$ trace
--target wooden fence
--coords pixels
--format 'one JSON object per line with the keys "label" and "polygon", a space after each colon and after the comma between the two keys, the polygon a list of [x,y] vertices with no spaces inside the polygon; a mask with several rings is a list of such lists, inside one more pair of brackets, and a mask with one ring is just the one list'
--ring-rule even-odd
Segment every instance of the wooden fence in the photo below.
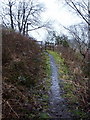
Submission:
{"label": "wooden fence", "polygon": [[53,52],[55,48],[55,44],[50,42],[45,42],[45,50],[53,50]]}
{"label": "wooden fence", "polygon": [[50,42],[47,42],[43,43],[43,41],[36,41],[38,45],[39,43],[41,51],[46,50],[53,50],[53,52],[55,48],[55,44]]}
{"label": "wooden fence", "polygon": [[41,51],[43,50],[43,41],[36,41],[38,45],[39,44]]}

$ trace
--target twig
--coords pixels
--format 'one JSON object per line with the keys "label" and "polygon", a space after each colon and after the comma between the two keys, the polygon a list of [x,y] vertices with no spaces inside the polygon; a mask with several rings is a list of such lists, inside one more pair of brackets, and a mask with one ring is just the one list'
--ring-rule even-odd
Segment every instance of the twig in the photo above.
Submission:
{"label": "twig", "polygon": [[6,102],[9,107],[18,118],[19,118],[18,114],[15,112],[7,100]]}

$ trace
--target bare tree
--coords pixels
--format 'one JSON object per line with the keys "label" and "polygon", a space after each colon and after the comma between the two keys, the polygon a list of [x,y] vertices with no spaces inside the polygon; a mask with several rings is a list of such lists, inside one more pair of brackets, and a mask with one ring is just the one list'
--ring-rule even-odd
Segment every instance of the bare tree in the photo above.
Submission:
{"label": "bare tree", "polygon": [[90,48],[90,0],[79,0],[81,1],[77,0],[72,1],[74,0],[65,0],[66,3],[75,11],[76,11],[76,12],[80,17],[81,15],[81,17],[88,25],[88,51]]}
{"label": "bare tree", "polygon": [[81,1],[77,0],[72,1],[74,0],[65,0],[65,1],[67,4],[68,5],[82,18],[83,18],[83,19],[86,23],[90,24],[88,20],[88,0],[79,0]]}
{"label": "bare tree", "polygon": [[14,29],[14,25],[13,18],[12,7],[14,4],[14,2],[7,1],[9,2],[8,7],[9,5],[9,12],[11,24],[11,28]]}
{"label": "bare tree", "polygon": [[[24,1],[24,0],[16,2],[13,0],[9,1],[11,0],[8,0],[8,1],[7,5],[6,2],[4,5],[2,17],[3,21],[4,24],[8,26],[8,25],[11,26],[12,29],[16,29],[21,33],[24,35],[25,35],[27,28],[27,24],[29,23],[30,30],[34,30],[42,27],[45,26],[44,23],[42,23],[40,14],[44,11],[44,6],[42,5],[38,2],[34,0],[32,0]],[[12,24],[7,24],[10,23]],[[8,23],[7,21],[8,19]]]}
{"label": "bare tree", "polygon": [[66,29],[67,29],[72,37],[72,44],[74,44],[74,49],[79,51],[82,56],[83,56],[84,60],[85,60],[88,50],[88,42],[87,44],[88,38],[88,26],[87,28],[86,24],[80,23],[82,24],[73,25],[68,28],[64,27]]}
{"label": "bare tree", "polygon": [[[0,15],[2,18],[3,25],[7,27],[7,26],[11,26],[12,29],[14,29],[14,22],[13,13],[12,9],[15,4],[15,2],[13,1],[8,0],[8,3],[4,4],[4,2],[2,6],[7,5],[1,9],[3,10],[2,13]],[[7,6],[7,7],[6,8],[6,6]]]}
{"label": "bare tree", "polygon": [[87,56],[86,65],[87,67],[86,66],[88,77],[89,77],[88,84],[88,91],[87,89],[88,96],[88,100],[90,103],[90,0],[65,0],[65,1],[78,15],[87,23],[88,27],[88,49]]}

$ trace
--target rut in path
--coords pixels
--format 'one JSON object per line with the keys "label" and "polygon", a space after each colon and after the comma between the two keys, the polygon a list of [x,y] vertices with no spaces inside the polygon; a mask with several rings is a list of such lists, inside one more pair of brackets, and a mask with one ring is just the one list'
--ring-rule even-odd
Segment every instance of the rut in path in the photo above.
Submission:
{"label": "rut in path", "polygon": [[50,116],[51,114],[52,118],[65,118],[63,119],[68,118],[70,119],[68,120],[72,120],[72,116],[70,112],[69,113],[66,103],[67,102],[63,99],[65,98],[62,98],[63,91],[60,86],[59,83],[60,85],[59,81],[60,82],[58,73],[58,69],[55,63],[55,61],[52,55],[49,54],[50,59],[51,71],[52,73],[51,77],[51,81],[50,96],[49,100],[50,104],[49,102],[50,106],[49,110],[50,108],[49,112],[50,110]]}

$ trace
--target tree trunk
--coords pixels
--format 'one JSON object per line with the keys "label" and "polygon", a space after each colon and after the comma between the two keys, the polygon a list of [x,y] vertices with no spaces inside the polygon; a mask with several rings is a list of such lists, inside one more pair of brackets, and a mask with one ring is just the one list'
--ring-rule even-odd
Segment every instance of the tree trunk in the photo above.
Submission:
{"label": "tree trunk", "polygon": [[88,92],[87,90],[88,94],[88,102],[90,102],[90,1],[88,0],[88,49],[87,62],[88,76],[89,76],[88,83]]}
{"label": "tree trunk", "polygon": [[14,31],[14,26],[13,19],[12,6],[12,5],[9,1],[10,13],[10,19],[11,23],[11,27]]}
{"label": "tree trunk", "polygon": [[26,14],[25,6],[25,2],[23,0],[23,16],[22,23],[23,31],[23,35],[25,35],[25,12]]}

